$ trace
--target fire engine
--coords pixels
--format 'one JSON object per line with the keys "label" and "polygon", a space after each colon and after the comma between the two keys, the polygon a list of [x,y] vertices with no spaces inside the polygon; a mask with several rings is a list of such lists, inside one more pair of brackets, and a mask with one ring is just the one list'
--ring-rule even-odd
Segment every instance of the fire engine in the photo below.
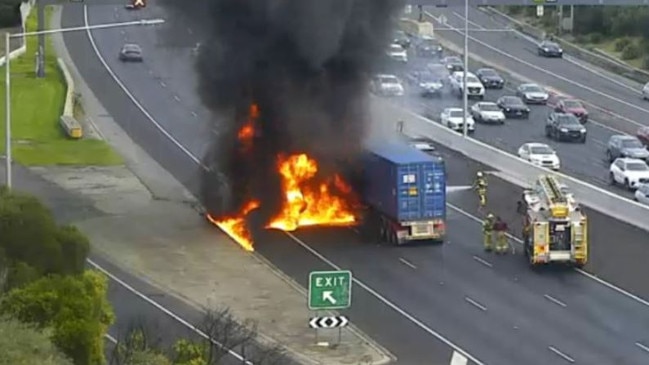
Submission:
{"label": "fire engine", "polygon": [[554,263],[564,263],[579,267],[585,266],[588,259],[588,228],[587,217],[567,186],[558,181],[556,177],[549,175],[541,175],[531,189],[526,189],[523,193],[522,207],[523,221],[523,235],[525,255],[532,266]]}

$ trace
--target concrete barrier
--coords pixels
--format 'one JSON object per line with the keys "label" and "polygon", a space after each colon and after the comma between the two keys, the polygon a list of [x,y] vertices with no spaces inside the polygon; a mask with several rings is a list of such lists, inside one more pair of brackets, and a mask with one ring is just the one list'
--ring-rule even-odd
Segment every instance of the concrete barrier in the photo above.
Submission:
{"label": "concrete barrier", "polygon": [[[24,34],[25,31],[25,26],[26,20],[36,0],[31,0],[27,2],[21,3],[20,7],[21,19],[21,29]],[[22,55],[26,52],[26,38],[27,37],[23,36],[21,42],[21,46],[14,50],[9,52],[8,56],[10,60],[12,60]],[[5,65],[6,60],[6,56],[2,56],[0,59],[0,67]],[[3,38],[1,41],[2,42],[6,41]]]}
{"label": "concrete barrier", "polygon": [[500,170],[500,177],[504,178],[514,184],[523,187],[528,187],[537,179],[540,174],[554,174],[572,190],[579,201],[585,205],[602,213],[640,228],[649,231],[649,208],[629,199],[617,195],[559,172],[555,172],[541,167],[536,166],[511,154],[472,138],[465,138],[460,134],[449,129],[436,122],[413,113],[384,99],[371,96],[370,102],[372,113],[372,118],[383,125],[400,121],[404,122],[406,133],[426,136],[441,144],[485,165],[492,166]]}
{"label": "concrete barrier", "polygon": [[78,139],[83,137],[83,131],[82,126],[74,117],[75,90],[74,81],[63,59],[57,57],[57,63],[66,83],[66,93],[63,111],[60,121],[60,125],[66,133],[68,137]]}
{"label": "concrete barrier", "polygon": [[[613,60],[609,57],[606,57],[586,49],[559,37],[555,37],[555,41],[563,48],[564,52],[574,57],[622,76],[643,84],[649,82],[649,72],[635,68],[620,61]],[[513,24],[515,29],[528,36],[540,41],[546,37],[546,32],[540,29],[524,23],[492,7],[482,7],[481,9],[497,20],[506,23]]]}

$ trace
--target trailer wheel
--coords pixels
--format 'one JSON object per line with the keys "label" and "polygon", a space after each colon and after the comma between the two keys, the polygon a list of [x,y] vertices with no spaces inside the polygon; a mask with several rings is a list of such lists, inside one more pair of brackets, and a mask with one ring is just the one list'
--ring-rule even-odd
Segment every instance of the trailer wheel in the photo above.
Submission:
{"label": "trailer wheel", "polygon": [[395,230],[391,227],[388,228],[389,236],[389,243],[393,245],[397,245],[399,244],[397,234]]}

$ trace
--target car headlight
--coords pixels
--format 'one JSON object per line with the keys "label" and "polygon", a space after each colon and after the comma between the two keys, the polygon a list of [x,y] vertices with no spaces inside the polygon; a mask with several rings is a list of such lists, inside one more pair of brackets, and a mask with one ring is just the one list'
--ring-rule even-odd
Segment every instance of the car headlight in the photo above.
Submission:
{"label": "car headlight", "polygon": [[584,134],[587,132],[585,131],[587,130],[583,129],[579,131],[581,132],[580,133]]}
{"label": "car headlight", "polygon": [[512,110],[509,108],[505,108],[505,112],[506,111],[508,112]]}
{"label": "car headlight", "polygon": [[546,47],[542,49],[547,52],[548,50],[549,52],[549,48]]}
{"label": "car headlight", "polygon": [[560,131],[566,133],[564,132],[568,132],[568,129],[566,128],[561,128]]}
{"label": "car headlight", "polygon": [[562,52],[564,51],[560,48],[559,47],[558,52]]}

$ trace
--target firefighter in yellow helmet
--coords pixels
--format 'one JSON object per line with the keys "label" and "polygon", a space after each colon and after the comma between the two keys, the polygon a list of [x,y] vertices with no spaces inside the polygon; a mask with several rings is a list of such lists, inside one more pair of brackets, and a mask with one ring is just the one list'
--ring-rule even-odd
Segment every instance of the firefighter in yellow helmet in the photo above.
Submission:
{"label": "firefighter in yellow helmet", "polygon": [[473,185],[473,189],[477,190],[478,195],[479,199],[479,208],[485,207],[486,203],[486,196],[487,184],[486,180],[482,171],[478,171],[476,175],[476,179]]}
{"label": "firefighter in yellow helmet", "polygon": [[483,242],[485,251],[490,252],[493,248],[493,239],[494,219],[494,215],[489,213],[483,223]]}

